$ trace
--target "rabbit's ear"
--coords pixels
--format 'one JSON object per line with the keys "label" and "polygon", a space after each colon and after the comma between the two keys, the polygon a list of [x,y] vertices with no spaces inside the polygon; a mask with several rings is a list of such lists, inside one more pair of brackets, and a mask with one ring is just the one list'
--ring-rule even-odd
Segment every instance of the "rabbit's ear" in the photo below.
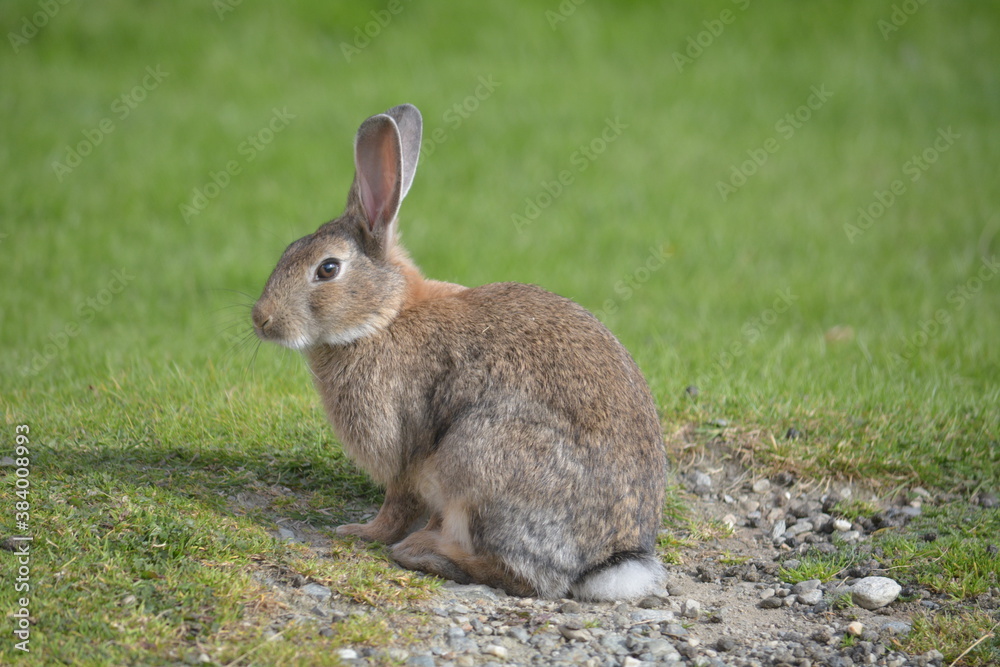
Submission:
{"label": "rabbit's ear", "polygon": [[403,104],[387,110],[386,114],[393,118],[399,130],[402,150],[402,178],[401,199],[405,197],[412,184],[416,170],[421,148],[422,130],[422,118],[418,109],[411,104]]}
{"label": "rabbit's ear", "polygon": [[355,143],[356,187],[365,216],[369,232],[384,242],[386,231],[396,217],[402,197],[403,166],[400,135],[395,121],[388,115],[380,114],[368,118],[359,128]]}

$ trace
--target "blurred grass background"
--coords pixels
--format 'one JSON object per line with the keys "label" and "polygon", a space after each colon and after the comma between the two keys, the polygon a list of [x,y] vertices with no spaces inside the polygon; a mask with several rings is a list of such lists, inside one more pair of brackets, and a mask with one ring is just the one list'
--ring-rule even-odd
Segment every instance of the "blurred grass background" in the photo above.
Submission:
{"label": "blurred grass background", "polygon": [[[165,582],[206,575],[183,547],[173,561],[132,563],[160,535],[155,531],[89,553],[86,534],[151,484],[168,490],[135,525],[161,521],[196,546],[212,542],[222,507],[211,485],[240,487],[246,475],[312,495],[312,506],[337,509],[373,494],[337,452],[301,360],[294,354],[248,343],[249,308],[285,245],[340,213],[353,172],[350,142],[363,118],[407,100],[424,112],[426,151],[400,219],[404,242],[428,276],[473,285],[504,280],[538,283],[597,311],[643,366],[661,408],[667,433],[724,419],[762,462],[806,473],[975,490],[997,486],[1000,424],[1000,279],[993,259],[1000,253],[1000,71],[1000,5],[995,2],[899,2],[511,3],[438,6],[405,0],[345,3],[293,2],[266,4],[217,2],[3,2],[0,11],[7,43],[0,50],[0,402],[7,425],[31,424],[38,519],[50,537],[37,562],[42,583],[71,595],[90,589],[96,625],[76,634],[59,598],[52,597],[40,631],[58,658],[93,649],[96,661],[136,659],[116,651],[105,608],[124,584],[102,582],[101,563],[118,563],[122,583],[166,567]],[[219,606],[220,600],[182,594],[180,603],[148,601],[147,613],[168,605]],[[877,212],[899,180],[894,200],[858,234],[859,207]],[[204,518],[189,526],[175,525],[179,506]],[[244,560],[259,544],[214,555]],[[546,198],[563,171],[569,174],[558,196]],[[741,186],[721,197],[719,182]],[[251,527],[233,526],[231,542]]]}

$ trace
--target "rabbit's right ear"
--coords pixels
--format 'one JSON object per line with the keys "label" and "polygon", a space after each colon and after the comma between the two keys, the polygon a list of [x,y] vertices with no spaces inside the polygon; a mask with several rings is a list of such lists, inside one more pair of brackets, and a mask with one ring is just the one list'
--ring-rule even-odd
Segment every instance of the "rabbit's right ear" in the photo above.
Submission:
{"label": "rabbit's right ear", "polygon": [[386,112],[396,123],[400,135],[403,172],[401,198],[405,198],[414,178],[421,149],[422,131],[422,117],[418,109],[413,104],[403,104],[392,108]]}

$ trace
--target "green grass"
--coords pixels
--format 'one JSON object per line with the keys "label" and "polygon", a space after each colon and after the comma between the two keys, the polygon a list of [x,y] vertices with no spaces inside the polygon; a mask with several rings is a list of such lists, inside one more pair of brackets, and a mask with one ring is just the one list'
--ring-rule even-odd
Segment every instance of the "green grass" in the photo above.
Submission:
{"label": "green grass", "polygon": [[[377,502],[378,493],[345,461],[325,424],[301,358],[248,340],[248,309],[285,245],[340,212],[352,174],[351,139],[363,117],[407,100],[421,108],[430,138],[400,223],[406,244],[427,275],[471,285],[503,280],[539,283],[600,313],[646,371],[669,433],[722,418],[760,464],[805,475],[865,479],[888,490],[915,484],[958,491],[992,490],[1000,483],[1000,277],[983,261],[1000,253],[1000,198],[994,173],[1000,154],[999,4],[927,3],[885,39],[877,24],[892,17],[892,1],[769,5],[718,1],[686,7],[585,3],[551,26],[558,3],[473,4],[445,9],[408,1],[348,63],[343,48],[388,4],[293,2],[263,7],[249,3],[67,3],[22,43],[11,39],[42,10],[37,2],[5,2],[0,11],[7,42],[0,51],[0,348],[0,407],[11,452],[16,424],[30,424],[33,651],[51,661],[75,659],[83,664],[141,662],[206,648],[217,661],[239,658],[256,620],[246,602],[260,593],[250,574],[261,560],[346,583],[350,573],[322,574],[332,561],[297,554],[264,531],[276,516],[332,527],[353,505]],[[269,643],[242,661],[267,664],[323,654],[336,637]],[[899,179],[902,193],[852,242],[845,227]],[[734,19],[680,72],[674,60],[726,8]],[[724,202],[717,184],[764,146],[778,147]],[[243,490],[284,487],[264,509],[243,512],[226,500]],[[13,533],[13,469],[2,468],[0,534]],[[949,127],[959,136],[924,170],[907,165]],[[780,122],[823,86],[831,92],[792,133]],[[542,202],[563,169],[573,180],[526,226],[512,220]],[[238,167],[195,215],[183,212],[231,162]],[[72,170],[52,167],[89,135],[101,139]],[[387,567],[381,601],[400,593]],[[0,605],[11,610],[17,594],[4,585]],[[14,561],[0,553],[5,583]],[[5,639],[0,662],[15,655]],[[590,142],[602,152],[580,159]],[[385,559],[365,551],[368,567]]]}

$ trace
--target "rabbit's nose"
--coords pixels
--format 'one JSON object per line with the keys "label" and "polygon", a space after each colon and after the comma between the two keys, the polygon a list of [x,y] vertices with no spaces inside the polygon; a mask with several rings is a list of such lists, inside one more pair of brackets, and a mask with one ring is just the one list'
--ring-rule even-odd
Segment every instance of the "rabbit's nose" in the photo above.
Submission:
{"label": "rabbit's nose", "polygon": [[271,315],[264,312],[264,309],[260,308],[258,302],[252,310],[251,317],[254,326],[258,331],[263,332],[270,323],[271,323],[272,319]]}

